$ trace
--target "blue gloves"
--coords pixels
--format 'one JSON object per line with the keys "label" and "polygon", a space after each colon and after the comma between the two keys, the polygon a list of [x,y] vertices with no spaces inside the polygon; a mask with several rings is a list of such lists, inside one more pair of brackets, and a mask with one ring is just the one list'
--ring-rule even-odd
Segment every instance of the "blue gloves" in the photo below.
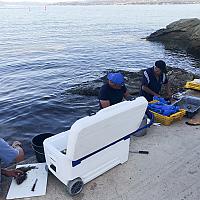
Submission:
{"label": "blue gloves", "polygon": [[180,110],[179,106],[169,105],[167,105],[162,102],[155,102],[157,103],[149,104],[148,107],[149,109],[157,113],[161,114],[165,116],[170,116],[170,115],[175,113],[179,111]]}
{"label": "blue gloves", "polygon": [[157,97],[159,96],[155,96],[154,95],[153,100],[156,100],[163,103],[168,105],[172,103],[170,101],[165,99],[166,98]]}

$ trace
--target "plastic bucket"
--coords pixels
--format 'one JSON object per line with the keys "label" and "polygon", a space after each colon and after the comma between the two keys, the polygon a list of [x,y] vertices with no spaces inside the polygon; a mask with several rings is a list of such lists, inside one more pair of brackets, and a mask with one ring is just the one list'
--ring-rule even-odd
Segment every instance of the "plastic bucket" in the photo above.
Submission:
{"label": "plastic bucket", "polygon": [[44,149],[43,143],[45,139],[46,139],[54,135],[55,134],[49,133],[43,133],[45,134],[40,134],[35,136],[32,140],[32,147],[35,153],[36,158],[39,163],[41,163],[46,162],[45,158]]}
{"label": "plastic bucket", "polygon": [[[135,133],[134,132],[134,136],[139,137],[143,136],[147,134],[147,128],[143,128],[145,129],[140,130]],[[145,115],[140,125],[139,129],[145,126],[146,124],[147,126],[147,116]]]}

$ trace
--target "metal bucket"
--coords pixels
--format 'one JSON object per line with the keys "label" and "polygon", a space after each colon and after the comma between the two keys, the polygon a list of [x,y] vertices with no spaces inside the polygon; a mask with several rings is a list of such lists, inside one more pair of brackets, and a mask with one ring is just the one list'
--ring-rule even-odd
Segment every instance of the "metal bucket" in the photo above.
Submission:
{"label": "metal bucket", "polygon": [[[145,129],[140,130],[135,133],[134,132],[134,136],[139,137],[143,136],[147,134],[147,128],[143,128]],[[143,118],[143,119],[140,125],[139,129],[147,125],[147,117],[146,114]]]}

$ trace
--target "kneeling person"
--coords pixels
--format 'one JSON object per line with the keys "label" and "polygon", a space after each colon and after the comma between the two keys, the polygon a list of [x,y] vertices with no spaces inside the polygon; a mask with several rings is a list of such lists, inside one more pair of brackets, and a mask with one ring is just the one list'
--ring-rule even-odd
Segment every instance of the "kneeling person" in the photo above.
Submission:
{"label": "kneeling person", "polygon": [[99,93],[99,97],[100,109],[105,108],[112,105],[122,102],[123,98],[129,100],[131,97],[128,92],[126,87],[124,84],[124,77],[121,73],[117,72],[119,73],[109,73],[107,77],[108,79],[108,83],[104,84],[101,88]]}

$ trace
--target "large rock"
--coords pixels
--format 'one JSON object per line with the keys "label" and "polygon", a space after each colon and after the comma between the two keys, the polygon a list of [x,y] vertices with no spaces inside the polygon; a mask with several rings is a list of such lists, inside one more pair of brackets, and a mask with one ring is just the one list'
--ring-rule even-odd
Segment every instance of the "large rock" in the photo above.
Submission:
{"label": "large rock", "polygon": [[191,18],[193,19],[182,19],[178,21],[172,23],[168,25],[165,29],[161,29],[153,33],[146,38],[147,40],[152,41],[159,41],[165,44],[168,49],[183,49],[187,52],[196,56],[196,57],[200,57],[200,20],[196,18]]}
{"label": "large rock", "polygon": [[[173,93],[179,92],[179,91],[183,90],[183,88],[186,82],[189,81],[194,80],[192,79],[197,78],[199,77],[182,69],[176,68],[168,67],[168,77],[170,81],[171,85],[171,89]],[[92,81],[85,82],[75,86],[66,92],[68,92],[74,94],[84,95],[91,96],[98,96],[99,90],[101,86],[105,83],[107,79],[105,75],[102,78]],[[120,71],[125,77],[126,81],[126,85],[131,95],[135,96],[139,95],[139,92],[141,84],[142,77],[144,70],[140,70],[139,72],[137,72]],[[161,94],[165,95],[165,90],[163,89]]]}
{"label": "large rock", "polygon": [[[105,75],[99,79],[92,81],[83,82],[83,83],[76,85],[72,88],[67,91],[73,94],[85,95],[88,96],[98,96],[100,88],[107,80],[107,76]],[[120,71],[125,77],[126,83],[126,85],[128,89],[132,95],[137,95],[139,92],[140,85],[143,72],[142,70],[138,72],[134,72]]]}

